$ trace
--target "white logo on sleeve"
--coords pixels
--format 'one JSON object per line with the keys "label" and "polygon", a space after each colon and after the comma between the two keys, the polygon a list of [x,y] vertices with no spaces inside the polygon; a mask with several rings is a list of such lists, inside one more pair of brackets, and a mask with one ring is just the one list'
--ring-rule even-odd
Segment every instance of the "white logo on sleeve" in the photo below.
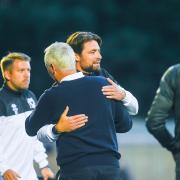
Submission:
{"label": "white logo on sleeve", "polygon": [[16,116],[18,113],[18,109],[16,105],[17,104],[11,104],[11,107],[15,114]]}
{"label": "white logo on sleeve", "polygon": [[28,103],[30,108],[33,109],[34,109],[36,105],[34,100],[32,99],[34,98],[27,98],[27,103]]}

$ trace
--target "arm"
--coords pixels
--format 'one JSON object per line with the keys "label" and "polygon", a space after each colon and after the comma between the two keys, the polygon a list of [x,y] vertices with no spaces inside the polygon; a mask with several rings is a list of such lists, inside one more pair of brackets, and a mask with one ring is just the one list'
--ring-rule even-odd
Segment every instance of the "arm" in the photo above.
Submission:
{"label": "arm", "polygon": [[67,116],[68,110],[69,112],[69,107],[67,106],[63,113],[61,115],[56,125],[51,124],[49,125],[43,126],[37,133],[37,138],[42,142],[53,142],[57,140],[59,136],[60,133],[65,132],[70,132],[75,130],[83,126],[84,126],[87,121],[87,116],[86,116],[83,114],[76,115],[72,116]]}
{"label": "arm", "polygon": [[[4,151],[3,139],[1,134],[3,129],[3,126],[4,116],[1,115],[3,114],[0,110],[0,143],[1,141],[0,150],[0,175],[3,175],[4,173],[8,168],[8,167],[5,162]],[[0,102],[0,108],[3,107],[3,105],[2,107]]]}
{"label": "arm", "polygon": [[4,109],[1,103],[0,104],[0,143],[1,141],[0,150],[0,176],[3,176],[4,180],[11,180],[15,179],[20,178],[20,175],[16,172],[11,169],[9,169],[9,166],[6,161],[5,154],[4,143],[5,139],[3,138],[1,133],[3,133],[3,127],[4,123],[2,123],[8,119],[5,119],[5,116],[2,116],[6,113],[3,112],[3,110]]}
{"label": "arm", "polygon": [[129,131],[132,127],[132,119],[126,109],[122,103],[123,102],[113,101],[114,105],[113,109],[114,107],[115,122],[116,132],[119,133],[124,133]]}
{"label": "arm", "polygon": [[38,141],[36,137],[32,137],[34,138],[34,159],[36,163],[38,163],[40,170],[41,168],[41,173],[44,178],[44,180],[48,179],[48,177],[51,178],[55,177],[54,176],[53,172],[51,170],[48,166],[47,155],[45,151],[45,149],[42,143]]}
{"label": "arm", "polygon": [[112,79],[107,78],[107,79],[110,84],[111,85],[106,86],[105,85],[102,89],[103,94],[108,98],[120,101],[124,102],[123,103],[130,115],[136,115],[138,112],[138,102],[136,98],[128,91],[127,91],[123,88],[118,85],[111,80]]}
{"label": "arm", "polygon": [[169,150],[173,152],[177,150],[176,149],[174,145],[174,139],[173,137],[168,130],[165,125],[166,121],[169,116],[170,112],[173,107],[174,93],[176,78],[176,77],[172,68],[169,68],[165,73],[162,78],[160,82],[160,85],[157,91],[151,107],[148,113],[146,120],[146,126],[149,131],[160,143],[163,146]]}
{"label": "arm", "polygon": [[44,93],[40,98],[38,102],[36,107],[27,119],[26,118],[25,125],[25,129],[28,135],[30,136],[34,136],[36,135],[38,130],[43,126],[47,124],[50,124],[51,120],[53,116],[53,111],[50,111],[50,109],[54,109],[53,104],[51,101],[51,98],[47,97],[46,93],[45,95]]}

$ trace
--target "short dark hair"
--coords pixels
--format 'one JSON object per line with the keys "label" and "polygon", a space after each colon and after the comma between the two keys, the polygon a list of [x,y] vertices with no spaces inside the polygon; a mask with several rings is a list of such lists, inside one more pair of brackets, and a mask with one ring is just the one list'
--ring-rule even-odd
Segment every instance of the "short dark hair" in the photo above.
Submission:
{"label": "short dark hair", "polygon": [[73,49],[75,53],[80,54],[81,54],[82,50],[83,50],[83,46],[85,42],[93,40],[97,41],[97,42],[99,45],[100,47],[102,43],[102,40],[98,35],[91,32],[76,32],[72,34],[67,38],[66,43],[68,43]]}
{"label": "short dark hair", "polygon": [[15,52],[11,52],[13,53],[10,53],[5,56],[1,59],[0,64],[2,75],[5,81],[4,72],[5,70],[10,69],[10,68],[15,60],[18,59],[22,60],[23,61],[29,61],[30,63],[31,59],[28,55],[27,55],[23,53]]}

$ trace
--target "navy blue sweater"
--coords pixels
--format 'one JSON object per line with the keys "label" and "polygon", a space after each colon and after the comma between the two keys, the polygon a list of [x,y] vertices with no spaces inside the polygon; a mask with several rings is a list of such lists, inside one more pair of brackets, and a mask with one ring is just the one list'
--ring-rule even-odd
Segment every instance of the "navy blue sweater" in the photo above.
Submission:
{"label": "navy blue sweater", "polygon": [[69,115],[81,114],[82,113],[88,115],[88,122],[84,127],[69,133],[62,133],[57,141],[57,163],[61,168],[62,171],[66,172],[70,172],[75,169],[93,165],[113,165],[118,166],[118,160],[120,156],[117,143],[116,132],[126,132],[132,128],[132,121],[125,108],[120,101],[109,100],[102,94],[101,87],[109,84],[106,79],[102,77],[84,77],[82,78],[70,81],[65,81],[45,91],[45,92],[40,98],[36,108],[26,121],[26,131],[31,136],[36,135],[37,131],[43,126],[47,124],[55,124],[68,104],[70,111]]}

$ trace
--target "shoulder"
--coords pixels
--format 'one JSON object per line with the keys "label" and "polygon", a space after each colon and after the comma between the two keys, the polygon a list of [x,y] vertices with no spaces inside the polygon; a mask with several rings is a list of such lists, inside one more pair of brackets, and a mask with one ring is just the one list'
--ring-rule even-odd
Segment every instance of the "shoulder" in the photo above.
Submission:
{"label": "shoulder", "polygon": [[85,77],[84,80],[88,81],[90,83],[96,84],[105,85],[109,84],[106,78],[101,76],[87,76],[89,77]]}
{"label": "shoulder", "polygon": [[103,77],[109,78],[114,82],[117,84],[119,83],[116,81],[116,80],[106,69],[102,68],[101,67],[99,74],[101,76],[105,76]]}
{"label": "shoulder", "polygon": [[0,97],[1,99],[4,95],[4,89],[2,88],[0,88]]}
{"label": "shoulder", "polygon": [[10,94],[7,92],[5,88],[1,87],[0,90],[0,101],[5,101],[8,99],[6,98],[11,98]]}
{"label": "shoulder", "polygon": [[53,101],[53,97],[56,97],[55,93],[57,90],[56,91],[57,87],[58,86],[53,86],[45,90],[44,91],[40,96],[38,100],[39,101],[48,101],[52,99]]}
{"label": "shoulder", "polygon": [[35,94],[30,90],[28,89],[29,90],[25,90],[24,95],[28,98],[32,98],[36,100],[37,100],[37,98]]}
{"label": "shoulder", "polygon": [[162,80],[166,80],[168,78],[172,79],[173,78],[179,77],[180,75],[180,64],[175,64],[177,65],[173,65],[168,68],[164,73],[162,77]]}
{"label": "shoulder", "polygon": [[105,77],[109,76],[110,74],[105,68],[101,68],[99,72],[99,74]]}

